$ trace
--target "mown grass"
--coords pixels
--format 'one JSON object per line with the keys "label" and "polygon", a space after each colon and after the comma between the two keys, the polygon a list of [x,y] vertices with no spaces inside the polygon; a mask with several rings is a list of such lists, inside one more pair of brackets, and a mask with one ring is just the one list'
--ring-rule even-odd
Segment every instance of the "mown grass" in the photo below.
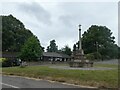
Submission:
{"label": "mown grass", "polygon": [[118,73],[117,69],[113,70],[88,70],[90,71],[86,70],[65,70],[50,68],[46,66],[31,66],[23,68],[18,67],[4,68],[2,70],[3,74],[16,75],[29,77],[38,78],[47,79],[61,82],[65,82],[81,85],[85,85],[99,87],[117,87],[118,83]]}

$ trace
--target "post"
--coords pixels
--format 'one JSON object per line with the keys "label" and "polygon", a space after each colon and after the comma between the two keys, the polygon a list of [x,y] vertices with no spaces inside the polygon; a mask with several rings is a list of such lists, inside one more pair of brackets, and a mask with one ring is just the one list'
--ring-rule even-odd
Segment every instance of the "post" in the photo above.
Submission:
{"label": "post", "polygon": [[79,50],[83,49],[82,48],[81,43],[81,25],[79,23]]}

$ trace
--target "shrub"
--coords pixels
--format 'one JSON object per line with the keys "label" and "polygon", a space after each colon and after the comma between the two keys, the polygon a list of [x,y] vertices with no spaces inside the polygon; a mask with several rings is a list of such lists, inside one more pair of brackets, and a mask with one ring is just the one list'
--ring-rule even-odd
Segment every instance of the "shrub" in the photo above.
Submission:
{"label": "shrub", "polygon": [[3,59],[2,62],[2,67],[11,67],[12,65],[12,60],[8,59]]}
{"label": "shrub", "polygon": [[98,60],[102,58],[101,54],[98,52],[94,52],[96,53],[90,53],[85,55],[86,59],[91,60]]}
{"label": "shrub", "polygon": [[91,54],[87,54],[85,55],[86,59],[91,60],[95,60],[94,53],[89,53]]}

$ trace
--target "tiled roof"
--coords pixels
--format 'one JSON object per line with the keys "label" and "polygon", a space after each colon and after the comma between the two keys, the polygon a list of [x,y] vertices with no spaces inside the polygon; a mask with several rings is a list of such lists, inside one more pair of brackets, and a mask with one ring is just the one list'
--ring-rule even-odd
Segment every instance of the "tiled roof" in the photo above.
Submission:
{"label": "tiled roof", "polygon": [[43,52],[43,56],[49,57],[53,57],[66,58],[72,58],[70,56],[65,54],[53,52]]}

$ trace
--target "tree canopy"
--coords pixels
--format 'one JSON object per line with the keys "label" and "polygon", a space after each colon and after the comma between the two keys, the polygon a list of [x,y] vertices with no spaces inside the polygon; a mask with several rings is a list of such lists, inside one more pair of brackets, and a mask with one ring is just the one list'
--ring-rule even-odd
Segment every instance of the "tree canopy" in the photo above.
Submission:
{"label": "tree canopy", "polygon": [[[9,52],[22,52],[22,56],[20,57],[25,57],[30,56],[31,58],[35,57],[39,57],[37,56],[41,55],[41,52],[44,51],[44,47],[41,46],[39,41],[37,37],[29,30],[25,28],[24,24],[22,22],[11,15],[7,15],[9,16],[0,16],[1,19],[2,17],[2,51]],[[82,47],[84,51],[85,54],[89,54],[93,55],[95,59],[104,59],[115,58],[119,57],[120,53],[120,47],[119,47],[116,45],[114,40],[115,38],[112,34],[111,30],[105,26],[102,26],[92,25],[87,31],[86,30],[82,36]],[[51,40],[50,43],[50,44],[47,48],[47,52],[58,52],[58,47],[55,40]],[[61,51],[66,54],[71,55],[71,49],[67,46],[61,49]],[[79,48],[78,41],[73,47],[73,51],[77,50]],[[34,47],[35,51],[33,52],[32,53]],[[28,55],[24,53],[27,52],[28,52]],[[87,56],[91,57],[90,55]],[[38,49],[40,50],[37,50]],[[35,52],[37,53],[34,53]]]}
{"label": "tree canopy", "polygon": [[[102,26],[92,25],[87,31],[86,30],[82,36],[82,47],[84,51],[85,54],[89,54],[94,55],[94,58],[97,59],[106,59],[113,58],[117,58],[118,54],[118,46],[116,45],[114,40],[115,38],[116,37],[112,36],[112,34],[111,30],[106,27],[107,26]],[[78,41],[75,45],[74,43],[73,50],[75,50],[77,46],[77,44],[79,48]]]}
{"label": "tree canopy", "polygon": [[57,52],[58,50],[58,46],[56,45],[56,41],[55,40],[51,40],[50,43],[50,44],[47,48],[47,52]]}
{"label": "tree canopy", "polygon": [[64,48],[63,48],[60,50],[61,52],[70,56],[71,56],[72,52],[70,47],[67,45],[65,45]]}
{"label": "tree canopy", "polygon": [[33,60],[37,60],[42,54],[42,49],[38,39],[36,38],[38,37],[33,36],[29,38],[25,43],[21,50],[20,58],[24,60],[29,60],[29,61]]}
{"label": "tree canopy", "polygon": [[12,51],[17,52],[19,52],[22,46],[26,41],[26,40],[32,36],[33,36],[33,34],[30,30],[26,29],[23,23],[11,15],[7,16],[1,16],[0,17],[2,17],[2,51],[14,52]]}

